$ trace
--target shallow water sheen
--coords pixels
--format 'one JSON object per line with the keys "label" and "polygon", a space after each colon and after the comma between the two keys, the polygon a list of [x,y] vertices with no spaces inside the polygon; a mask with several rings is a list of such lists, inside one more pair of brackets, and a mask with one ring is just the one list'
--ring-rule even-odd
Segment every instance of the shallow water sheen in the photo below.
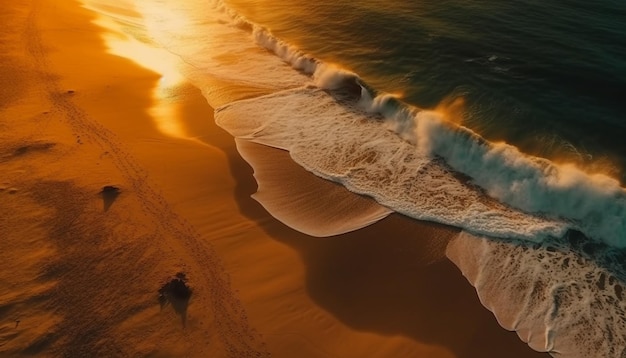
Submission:
{"label": "shallow water sheen", "polygon": [[[535,348],[575,357],[586,352],[576,341],[579,327],[587,327],[591,343],[599,337],[624,335],[623,315],[607,326],[600,312],[621,312],[621,282],[614,298],[603,299],[606,290],[594,290],[595,264],[603,264],[626,245],[626,192],[618,180],[592,173],[599,171],[621,178],[624,146],[621,141],[626,131],[620,110],[619,95],[625,87],[622,33],[626,33],[618,14],[625,9],[621,3],[604,1],[591,7],[575,1],[546,4],[526,1],[512,3],[447,1],[443,2],[322,1],[307,2],[190,0],[175,5],[164,0],[137,0],[137,4],[152,38],[181,59],[183,72],[216,108],[216,122],[237,138],[287,150],[292,159],[310,172],[372,198],[390,209],[416,218],[450,224],[475,234],[501,238],[496,249],[469,234],[457,242],[469,241],[468,250],[458,250],[450,257],[461,268],[505,327],[515,330]],[[499,294],[467,272],[482,272],[482,277],[504,273],[512,271],[496,283],[515,295],[542,282],[541,275],[551,275],[550,287],[583,288],[585,302],[601,302],[599,309],[586,316],[570,314],[581,310],[575,305],[563,306],[561,291],[543,295],[536,301],[519,302],[512,319],[505,305],[492,304]],[[568,239],[575,231],[587,236],[581,240],[603,248],[598,257],[578,261],[580,250],[571,252],[578,265],[565,265],[566,260],[541,262],[555,241],[566,255],[571,254]],[[616,339],[601,347],[609,356],[622,351],[626,342]],[[273,204],[276,191],[261,190],[262,202]],[[617,266],[604,267],[620,282],[625,281]],[[569,281],[584,276],[586,281],[573,287]],[[299,226],[300,217],[289,217],[293,227]],[[328,227],[323,235],[332,234],[334,227]],[[567,160],[578,166],[560,164]]]}
{"label": "shallow water sheen", "polygon": [[626,341],[623,336],[626,329],[626,303],[624,299],[624,287],[626,275],[623,265],[624,253],[605,246],[587,243],[574,233],[561,240],[536,244],[494,240],[463,233],[448,245],[446,254],[461,270],[466,277],[476,288],[483,305],[493,312],[501,325],[507,329],[517,331],[520,338],[537,351],[550,351],[554,356],[579,358],[596,357],[624,357],[626,353]]}

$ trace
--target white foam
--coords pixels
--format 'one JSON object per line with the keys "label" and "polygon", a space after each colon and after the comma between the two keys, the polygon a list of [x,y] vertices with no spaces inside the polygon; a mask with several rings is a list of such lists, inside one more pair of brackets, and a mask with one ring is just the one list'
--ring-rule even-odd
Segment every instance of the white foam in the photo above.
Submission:
{"label": "white foam", "polygon": [[603,175],[590,175],[571,165],[557,165],[546,160],[525,155],[513,146],[502,143],[489,143],[468,129],[456,127],[443,121],[440,117],[431,112],[421,112],[415,116],[415,141],[422,152],[442,157],[454,169],[472,177],[473,181],[486,190],[489,195],[505,203],[528,212],[543,213],[551,217],[569,220],[574,228],[582,231],[589,237],[617,247],[626,247],[626,193],[616,180]]}
{"label": "white foam", "polygon": [[558,165],[547,160],[523,154],[516,147],[503,143],[490,143],[466,127],[460,127],[447,121],[438,112],[421,110],[408,106],[385,93],[370,99],[364,95],[359,104],[368,111],[383,114],[389,123],[389,127],[403,138],[414,144],[420,154],[430,157],[441,157],[456,171],[471,177],[473,182],[485,190],[488,195],[504,203],[527,212],[541,214],[549,217],[568,221],[570,226],[585,233],[589,237],[616,247],[626,247],[626,192],[615,179],[599,174],[588,174],[572,165]]}
{"label": "white foam", "polygon": [[441,163],[417,152],[415,146],[388,130],[386,121],[379,115],[366,113],[348,104],[343,104],[325,91],[307,88],[301,88],[229,104],[216,110],[216,122],[234,136],[289,151],[293,159],[308,170],[322,177],[342,184],[352,191],[374,197],[379,203],[415,218],[454,225],[478,233],[531,240],[540,240],[546,237],[563,235],[568,226],[564,222],[526,214],[509,208],[485,196],[477,188],[467,185]]}
{"label": "white foam", "polygon": [[306,234],[317,237],[325,237],[337,235],[353,231],[372,224],[388,216],[392,211],[378,204],[372,199],[350,193],[342,186],[312,175],[293,162],[287,152],[270,148],[240,139],[236,139],[237,148],[241,155],[254,168],[254,176],[258,184],[258,190],[252,197],[264,206],[270,214],[288,226]]}
{"label": "white foam", "polygon": [[626,329],[626,303],[623,298],[625,272],[621,261],[612,256],[614,252],[607,248],[596,247],[594,254],[586,254],[581,250],[573,249],[568,241],[537,244],[496,240],[473,236],[467,233],[462,233],[448,245],[446,254],[459,268],[477,291],[483,305],[494,313],[503,328],[517,331],[518,335],[535,350],[549,352],[554,356],[578,358],[599,357],[626,357],[626,338],[622,334]]}
{"label": "white foam", "polygon": [[[534,348],[569,357],[624,357],[626,323],[622,293],[625,274],[569,249],[567,242],[555,249],[543,240],[564,235],[568,229],[579,229],[592,238],[619,247],[626,246],[626,202],[624,191],[616,181],[606,177],[589,175],[571,166],[561,166],[522,154],[515,147],[488,142],[469,130],[448,123],[437,113],[408,106],[392,95],[376,93],[353,72],[314,59],[227,8],[221,1],[191,0],[176,3],[164,0],[136,0],[152,39],[180,57],[184,72],[203,92],[212,105],[221,105],[216,114],[217,123],[237,137],[288,150],[295,161],[318,176],[343,184],[351,191],[371,196],[387,207],[415,218],[455,225],[477,234],[544,242],[536,247],[526,243],[486,240],[465,233],[448,247],[448,255],[476,288],[484,305],[493,311],[504,327],[514,330]],[[300,217],[285,218],[294,228],[322,236],[334,233],[339,225],[333,223],[319,231]],[[256,197],[277,216],[282,216],[281,203],[265,184]],[[349,103],[332,95],[338,89],[360,98]],[[466,173],[497,202],[479,188],[459,178],[455,172]],[[368,225],[367,216],[354,222]],[[302,204],[306,207],[309,196],[301,196]],[[240,92],[224,97],[225,92],[233,93],[231,86]]]}
{"label": "white foam", "polygon": [[[471,177],[476,184],[486,190],[487,194],[509,205],[527,212],[538,213],[557,219],[567,220],[573,228],[583,231],[587,236],[617,247],[626,247],[626,193],[617,181],[602,175],[590,175],[570,165],[556,165],[545,160],[524,155],[511,145],[489,143],[471,130],[448,123],[435,112],[423,111],[405,104],[388,94],[374,95],[372,90],[354,73],[337,67],[319,62],[290,45],[279,40],[265,29],[253,24],[256,42],[271,51],[295,68],[311,76],[316,86],[325,89],[360,86],[360,107],[368,112],[382,114],[388,121],[389,127],[404,139],[416,144],[421,154],[431,157],[441,157],[455,170]],[[247,19],[237,18],[249,24]]]}
{"label": "white foam", "polygon": [[[211,104],[220,105],[236,99],[270,93],[301,87],[315,87],[329,90],[346,89],[360,96],[358,106],[365,112],[384,115],[388,127],[402,139],[415,145],[421,156],[427,158],[442,157],[453,170],[467,175],[489,195],[508,205],[524,211],[538,214],[559,222],[567,222],[567,226],[583,231],[589,237],[619,247],[626,247],[626,194],[617,181],[601,175],[590,175],[570,166],[561,166],[522,154],[513,146],[487,142],[471,130],[445,122],[438,113],[411,107],[388,94],[378,94],[364,83],[355,73],[330,64],[323,63],[303,53],[297,48],[277,38],[267,29],[257,25],[228,8],[221,0],[192,0],[176,5],[164,0],[140,0],[138,3],[148,28],[166,48],[180,56],[190,79],[201,88]],[[417,209],[410,209],[411,201],[403,202],[399,197],[393,201],[393,209],[420,217],[457,225],[446,218],[435,218],[430,215],[415,215]],[[227,91],[210,80],[216,78],[231,83],[236,83],[241,93],[225,101],[219,94]],[[319,118],[332,115],[323,111],[315,104],[311,103],[312,109]],[[266,133],[263,139],[268,145],[281,146]],[[308,169],[322,175],[324,171],[314,168],[313,160],[309,159]],[[290,107],[280,103],[273,104],[284,107],[281,113],[288,118]],[[565,231],[552,229],[549,234],[541,235],[536,239]],[[372,197],[386,197],[383,193],[368,192]],[[509,231],[507,237],[527,237],[527,234],[515,235]],[[206,12],[197,11],[204,7],[211,9]],[[479,226],[465,223],[466,228]],[[276,56],[269,55],[266,50],[273,52]]]}

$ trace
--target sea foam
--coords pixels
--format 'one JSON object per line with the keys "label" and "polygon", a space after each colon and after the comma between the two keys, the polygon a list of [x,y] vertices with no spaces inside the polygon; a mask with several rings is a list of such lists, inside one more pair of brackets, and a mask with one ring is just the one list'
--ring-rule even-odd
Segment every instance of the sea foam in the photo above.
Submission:
{"label": "sea foam", "polygon": [[295,161],[316,175],[342,184],[354,192],[371,196],[383,205],[415,218],[449,224],[487,235],[534,240],[563,235],[568,227],[567,223],[514,210],[483,194],[480,189],[461,178],[442,161],[419,153],[414,145],[404,140],[388,129],[386,119],[377,113],[368,114],[349,104],[342,105],[337,99],[322,89],[301,88],[232,103],[216,110],[216,122],[236,137],[287,150]]}
{"label": "sea foam", "polygon": [[499,322],[504,328],[517,331],[519,337],[537,351],[546,351],[555,356],[579,358],[596,357],[624,357],[626,353],[626,340],[623,334],[626,329],[626,306],[624,288],[626,276],[623,265],[624,254],[602,244],[590,244],[573,233],[564,239],[536,244],[495,240],[463,233],[448,245],[446,254],[461,270],[470,283],[475,287],[483,305],[494,313]]}
{"label": "sea foam", "polygon": [[[569,229],[580,230],[590,238],[618,247],[626,247],[626,193],[617,181],[602,175],[590,175],[570,165],[560,165],[522,153],[513,146],[502,143],[491,143],[469,129],[450,123],[444,114],[414,107],[387,93],[379,93],[353,72],[315,58],[273,35],[270,30],[256,24],[237,13],[220,0],[214,0],[208,5],[201,0],[185,2],[185,6],[169,6],[167,12],[151,13],[155,2],[167,7],[167,3],[160,0],[143,0],[138,3],[146,17],[145,22],[151,33],[162,39],[163,46],[179,56],[185,64],[188,77],[201,89],[212,105],[221,106],[221,116],[230,111],[255,113],[258,121],[272,122],[278,114],[294,120],[323,121],[334,118],[336,127],[342,119],[335,112],[346,110],[363,120],[354,123],[354,127],[345,130],[341,135],[361,135],[364,123],[372,119],[384,124],[375,128],[379,133],[370,135],[389,141],[376,149],[398,153],[392,147],[398,143],[383,131],[395,133],[395,137],[411,145],[406,151],[407,158],[418,157],[434,166],[439,160],[445,163],[441,170],[462,173],[485,194],[512,208],[553,224],[549,230],[527,230],[506,225],[506,230],[489,230],[499,224],[484,224],[478,214],[473,221],[468,215],[464,220],[453,219],[455,210],[448,215],[420,207],[408,196],[404,201],[398,189],[393,189],[395,200],[383,199],[391,196],[383,192],[393,190],[366,183],[366,175],[356,180],[314,166],[325,165],[322,159],[307,158],[307,163],[300,161],[307,169],[326,178],[344,183],[354,190],[381,200],[392,209],[415,217],[456,225],[479,234],[531,239],[529,232],[538,232],[535,241],[553,235],[562,235]],[[306,120],[288,112],[294,92],[288,95],[264,96],[299,89],[306,90],[298,95],[311,101],[299,101],[298,111],[310,113]],[[349,92],[354,98],[350,104],[341,103],[331,93],[322,108],[315,102],[320,95],[313,90]],[[236,84],[241,92],[225,99],[220,97],[231,90],[222,83]],[[262,139],[266,144],[281,147],[280,143],[273,142],[266,130]],[[256,98],[238,108],[236,103],[240,98]],[[181,26],[171,18],[187,18],[186,26]],[[228,124],[228,129],[243,135],[236,127],[242,124]],[[312,131],[298,136],[330,135]],[[414,186],[430,185],[428,181],[415,181]],[[196,10],[208,6],[213,8],[207,13]],[[347,140],[338,136],[336,146]],[[392,173],[401,169],[384,167]],[[293,130],[289,127],[273,128],[277,130]],[[304,157],[293,152],[294,159]],[[356,189],[356,181],[361,182],[360,189]],[[372,165],[367,170],[378,171]]]}
{"label": "sea foam", "polygon": [[258,184],[257,192],[252,195],[270,214],[288,226],[308,235],[318,237],[326,237],[342,234],[368,226],[388,216],[393,211],[380,205],[370,198],[352,194],[340,185],[309,174],[294,162],[290,160],[287,152],[252,143],[242,139],[236,139],[237,149],[243,158],[250,164],[254,171],[254,177]]}
{"label": "sea foam", "polygon": [[[534,348],[566,356],[624,356],[624,326],[623,283],[626,276],[620,267],[623,257],[610,261],[612,249],[599,244],[606,256],[582,256],[569,239],[575,228],[594,240],[618,247],[625,246],[625,192],[615,180],[599,175],[590,175],[576,168],[525,155],[514,147],[503,143],[491,143],[470,130],[451,123],[444,114],[411,106],[391,94],[379,93],[353,72],[315,59],[238,14],[220,1],[213,1],[209,12],[196,10],[207,7],[205,0],[191,0],[175,4],[161,0],[138,0],[150,30],[164,46],[181,58],[189,79],[201,89],[211,104],[217,107],[216,122],[236,137],[286,150],[297,163],[319,176],[340,183],[350,190],[372,197],[385,206],[415,218],[440,222],[466,229],[473,234],[465,233],[448,247],[448,256],[475,286],[483,303],[494,312],[503,326],[514,330]],[[189,20],[184,27],[176,26],[170,19],[183,16]],[[231,92],[231,86],[237,86],[242,92],[226,98],[221,94]],[[493,237],[520,239],[525,241],[487,239],[476,234]],[[166,12],[149,13],[157,7],[170,9]]]}
{"label": "sea foam", "polygon": [[[571,165],[557,165],[546,160],[523,154],[513,146],[502,143],[490,143],[469,129],[451,123],[440,113],[422,110],[407,104],[389,94],[378,93],[354,73],[317,60],[273,36],[271,32],[232,12],[237,23],[248,23],[257,44],[271,51],[295,69],[309,75],[314,86],[326,90],[346,89],[359,94],[358,107],[364,112],[382,114],[388,129],[392,130],[401,138],[413,144],[419,156],[430,158],[442,158],[451,169],[470,177],[472,182],[482,188],[490,196],[512,207],[566,224],[568,228],[579,230],[589,237],[616,247],[626,247],[626,193],[616,180],[600,174],[590,175]],[[459,222],[415,213],[423,208],[406,209],[410,203],[395,199],[391,208],[418,218],[426,218],[455,225]],[[314,107],[316,120],[335,115],[330,111],[325,113],[314,102],[316,98],[311,98],[310,106]],[[476,232],[498,236],[503,233],[464,225],[462,227]],[[337,176],[324,173],[313,166],[303,164],[311,171],[333,180],[338,180]],[[551,230],[537,238],[549,235],[562,235],[565,231]],[[382,199],[384,193],[358,191]],[[360,133],[361,123],[357,123],[352,131]],[[505,237],[525,237],[525,234],[517,235],[510,233]],[[259,98],[257,104],[264,107],[260,102],[268,98]],[[278,145],[266,139],[268,145]],[[426,185],[417,181],[414,185]],[[345,139],[336,137],[339,142]],[[385,205],[392,204],[386,200]]]}

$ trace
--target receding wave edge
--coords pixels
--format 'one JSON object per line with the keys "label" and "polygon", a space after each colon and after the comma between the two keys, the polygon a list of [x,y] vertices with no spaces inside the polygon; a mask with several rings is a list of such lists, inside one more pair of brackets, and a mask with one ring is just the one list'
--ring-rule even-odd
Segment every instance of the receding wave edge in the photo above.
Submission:
{"label": "receding wave edge", "polygon": [[[355,73],[334,65],[322,62],[274,36],[271,31],[250,21],[230,8],[221,1],[215,0],[214,5],[229,15],[235,25],[250,32],[257,44],[272,52],[293,68],[307,75],[312,79],[313,87],[328,91],[344,91],[355,95],[358,108],[364,112],[382,115],[387,129],[392,131],[405,141],[412,144],[419,155],[434,158],[440,158],[454,170],[467,176],[490,196],[514,208],[563,223],[563,230],[552,231],[550,235],[561,235],[570,229],[580,231],[590,238],[617,247],[626,247],[626,192],[616,180],[601,174],[589,174],[572,165],[562,165],[522,153],[510,144],[489,142],[471,130],[448,121],[444,115],[436,111],[417,108],[390,94],[376,91]],[[314,172],[316,168],[307,168]]]}

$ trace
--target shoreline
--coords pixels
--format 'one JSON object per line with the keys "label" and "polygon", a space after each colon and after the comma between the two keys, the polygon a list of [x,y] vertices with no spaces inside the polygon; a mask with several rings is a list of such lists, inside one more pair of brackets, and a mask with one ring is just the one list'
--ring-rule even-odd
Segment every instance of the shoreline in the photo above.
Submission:
{"label": "shoreline", "polygon": [[[0,352],[16,355],[128,355],[244,357],[253,355],[287,357],[296,352],[304,357],[341,356],[398,356],[461,357],[494,356],[531,357],[534,353],[512,333],[500,328],[491,313],[480,305],[475,291],[447,259],[416,261],[422,252],[440,252],[455,231],[395,214],[361,230],[329,238],[312,238],[280,224],[249,196],[257,190],[250,166],[238,155],[233,138],[214,124],[211,109],[196,88],[181,85],[178,118],[191,140],[170,137],[160,132],[148,112],[155,102],[151,94],[159,75],[108,52],[99,36],[105,30],[92,24],[94,14],[75,3],[58,4],[50,0],[33,0],[28,4],[2,5],[14,26],[1,31],[25,30],[26,42],[11,32],[11,51],[0,74],[18,85],[0,93],[1,127],[0,168],[7,173],[0,191],[0,233],[7,237],[0,278],[10,286],[0,290],[0,306],[7,310],[0,327]],[[194,293],[186,304],[159,306],[156,291],[178,272],[184,272]],[[257,151],[276,158],[287,173],[312,176],[275,149],[264,148]],[[106,207],[101,192],[106,185],[119,187],[120,193]]]}

